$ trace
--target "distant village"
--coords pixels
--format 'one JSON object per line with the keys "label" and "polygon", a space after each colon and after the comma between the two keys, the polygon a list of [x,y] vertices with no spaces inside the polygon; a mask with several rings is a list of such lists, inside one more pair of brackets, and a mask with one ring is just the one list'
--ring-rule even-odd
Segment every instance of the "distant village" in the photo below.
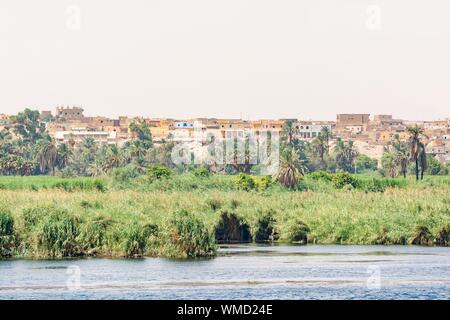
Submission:
{"label": "distant village", "polygon": [[[359,152],[375,159],[380,159],[386,146],[394,139],[404,140],[408,139],[406,127],[418,125],[423,128],[427,137],[425,141],[427,154],[433,155],[441,163],[450,163],[450,118],[432,121],[410,121],[395,119],[392,115],[348,114],[336,114],[336,121],[305,121],[300,119],[254,120],[205,118],[187,119],[135,118],[124,116],[113,119],[101,116],[85,116],[83,108],[75,106],[61,106],[56,108],[55,115],[50,111],[41,111],[41,117],[46,123],[47,132],[59,143],[80,143],[89,137],[99,144],[113,144],[121,146],[126,142],[134,138],[129,124],[137,120],[144,121],[149,125],[153,140],[156,144],[168,140],[176,141],[194,139],[194,130],[204,130],[225,136],[227,131],[253,130],[254,132],[263,131],[281,131],[285,122],[291,121],[296,130],[297,138],[309,141],[318,136],[323,127],[327,127],[331,132],[333,139],[352,140]],[[10,116],[5,114],[0,114],[0,131],[6,128],[15,126]]]}

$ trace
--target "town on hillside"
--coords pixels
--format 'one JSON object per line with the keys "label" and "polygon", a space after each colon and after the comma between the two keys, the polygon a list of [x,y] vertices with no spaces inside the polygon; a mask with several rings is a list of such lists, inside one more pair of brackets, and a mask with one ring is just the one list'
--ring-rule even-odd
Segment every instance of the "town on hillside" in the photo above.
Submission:
{"label": "town on hillside", "polygon": [[[299,119],[281,119],[251,120],[207,118],[185,119],[150,118],[132,118],[125,116],[121,116],[116,119],[112,119],[102,116],[85,116],[83,108],[76,106],[61,106],[56,108],[55,115],[50,111],[41,111],[40,116],[45,122],[47,132],[54,138],[57,143],[66,143],[79,144],[90,136],[98,145],[113,144],[119,146],[134,138],[135,133],[130,129],[130,124],[134,121],[142,121],[148,124],[155,144],[168,140],[177,141],[195,139],[194,133],[196,129],[215,133],[224,136],[227,131],[281,131],[285,123],[290,121],[295,130],[296,139],[309,141],[317,137],[323,128],[327,128],[331,133],[331,140],[341,139],[345,141],[352,140],[359,153],[364,154],[372,158],[380,160],[387,145],[396,138],[401,141],[408,139],[407,127],[418,126],[424,130],[426,153],[435,157],[440,163],[450,164],[450,118],[431,121],[410,121],[395,119],[392,115],[348,114],[336,114],[336,121],[307,121]],[[14,126],[14,117],[4,114],[0,114],[0,131]]]}

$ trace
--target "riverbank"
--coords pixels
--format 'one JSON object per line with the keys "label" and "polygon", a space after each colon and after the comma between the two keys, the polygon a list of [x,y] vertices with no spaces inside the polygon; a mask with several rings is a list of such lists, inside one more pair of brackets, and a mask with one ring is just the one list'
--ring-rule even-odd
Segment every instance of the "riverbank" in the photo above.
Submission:
{"label": "riverbank", "polygon": [[0,248],[2,257],[37,258],[55,258],[79,256],[97,256],[120,257],[155,256],[183,258],[207,257],[216,255],[217,243],[226,242],[263,242],[370,245],[375,244],[408,244],[449,246],[450,238],[450,189],[441,185],[435,186],[427,184],[421,187],[386,188],[383,192],[371,192],[355,189],[293,192],[285,190],[265,191],[206,190],[188,191],[150,191],[102,189],[72,190],[40,188],[36,191],[20,188],[13,190],[4,189],[0,193]]}

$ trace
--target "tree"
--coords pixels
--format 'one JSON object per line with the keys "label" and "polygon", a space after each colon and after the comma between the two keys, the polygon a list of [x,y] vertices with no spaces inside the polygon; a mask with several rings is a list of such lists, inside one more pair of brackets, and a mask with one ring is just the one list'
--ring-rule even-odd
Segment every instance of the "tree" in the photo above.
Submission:
{"label": "tree", "polygon": [[283,125],[281,135],[283,142],[289,146],[293,146],[294,145],[294,141],[297,140],[297,136],[299,132],[298,128],[296,127],[294,122],[291,120],[287,120]]}
{"label": "tree", "polygon": [[440,163],[435,157],[431,155],[427,155],[427,173],[431,175],[447,175],[448,173],[448,167],[444,164]]}
{"label": "tree", "polygon": [[281,152],[280,159],[279,170],[275,178],[284,186],[288,188],[292,188],[296,185],[299,176],[304,174],[305,170],[305,167],[303,163],[300,159],[298,152],[293,148],[286,148]]}
{"label": "tree", "polygon": [[396,160],[395,154],[391,152],[385,152],[382,157],[381,159],[381,163],[384,173],[385,176],[389,176],[392,178],[396,177],[398,174],[398,164]]}
{"label": "tree", "polygon": [[364,154],[360,154],[356,157],[355,161],[356,171],[359,172],[370,171],[374,171],[376,170],[378,165],[378,161],[375,159],[373,159],[368,156]]}
{"label": "tree", "polygon": [[50,173],[52,176],[58,163],[58,150],[55,144],[54,140],[46,140],[39,146],[39,150],[37,156],[37,160],[40,169],[42,173]]}
{"label": "tree", "polygon": [[38,140],[42,138],[45,131],[45,123],[40,121],[40,115],[39,111],[26,108],[23,112],[18,113],[17,115],[12,117],[13,122],[15,122],[15,126],[14,129],[16,133],[22,137],[24,141],[30,143],[34,143]]}
{"label": "tree", "polygon": [[57,165],[59,169],[62,169],[66,167],[67,166],[72,155],[72,151],[70,147],[67,144],[63,143],[58,146],[57,155],[58,153],[58,161]]}
{"label": "tree", "polygon": [[426,156],[425,147],[421,139],[428,137],[424,133],[424,129],[416,125],[416,126],[407,128],[407,132],[409,133],[409,145],[411,160],[415,162],[415,170],[416,180],[419,180],[419,165],[420,167],[421,175],[421,179],[423,179],[424,172],[426,169],[427,162],[426,161]]}
{"label": "tree", "polygon": [[323,127],[318,135],[311,143],[311,145],[312,153],[314,157],[319,159],[320,164],[319,169],[323,170],[326,166],[325,159],[328,156],[329,152],[329,146],[330,132],[328,128],[327,127]]}
{"label": "tree", "polygon": [[390,144],[391,144],[391,149],[394,156],[396,165],[399,167],[400,172],[403,176],[405,179],[407,173],[409,161],[410,158],[408,144],[399,140],[399,139],[398,135]]}
{"label": "tree", "polygon": [[151,148],[153,145],[152,136],[149,125],[144,121],[140,121],[136,120],[131,123],[129,127],[131,132],[135,134],[137,138],[137,140],[142,147],[147,150]]}
{"label": "tree", "polygon": [[342,139],[338,139],[334,150],[335,154],[337,168],[349,172],[354,172],[354,161],[358,154],[358,153],[354,146],[353,141],[348,141],[346,144]]}

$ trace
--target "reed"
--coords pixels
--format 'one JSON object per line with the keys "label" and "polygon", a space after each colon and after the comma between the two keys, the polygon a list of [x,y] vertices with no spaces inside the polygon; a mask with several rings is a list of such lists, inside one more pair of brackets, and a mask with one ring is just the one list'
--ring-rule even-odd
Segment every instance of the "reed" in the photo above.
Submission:
{"label": "reed", "polygon": [[199,179],[209,186],[216,184],[217,188],[205,188],[201,184],[195,189],[180,185],[179,190],[171,189],[154,190],[147,187],[119,189],[105,182],[107,188],[103,191],[96,189],[85,189],[43,188],[56,181],[33,180],[34,184],[40,186],[37,191],[24,187],[3,189],[0,193],[0,246],[3,257],[60,258],[84,255],[128,257],[155,256],[185,258],[208,257],[215,255],[217,242],[244,242],[248,241],[332,244],[411,244],[447,246],[449,242],[450,208],[450,190],[447,176],[416,183],[410,180],[392,185],[383,185],[383,190],[370,191],[359,185],[371,182],[374,177],[358,176],[359,186],[335,189],[332,180],[324,180],[306,176],[302,181],[312,187],[302,191],[289,191],[275,186],[262,191],[257,188],[246,191],[234,190],[232,177],[183,177],[177,181],[185,179],[191,183]]}

